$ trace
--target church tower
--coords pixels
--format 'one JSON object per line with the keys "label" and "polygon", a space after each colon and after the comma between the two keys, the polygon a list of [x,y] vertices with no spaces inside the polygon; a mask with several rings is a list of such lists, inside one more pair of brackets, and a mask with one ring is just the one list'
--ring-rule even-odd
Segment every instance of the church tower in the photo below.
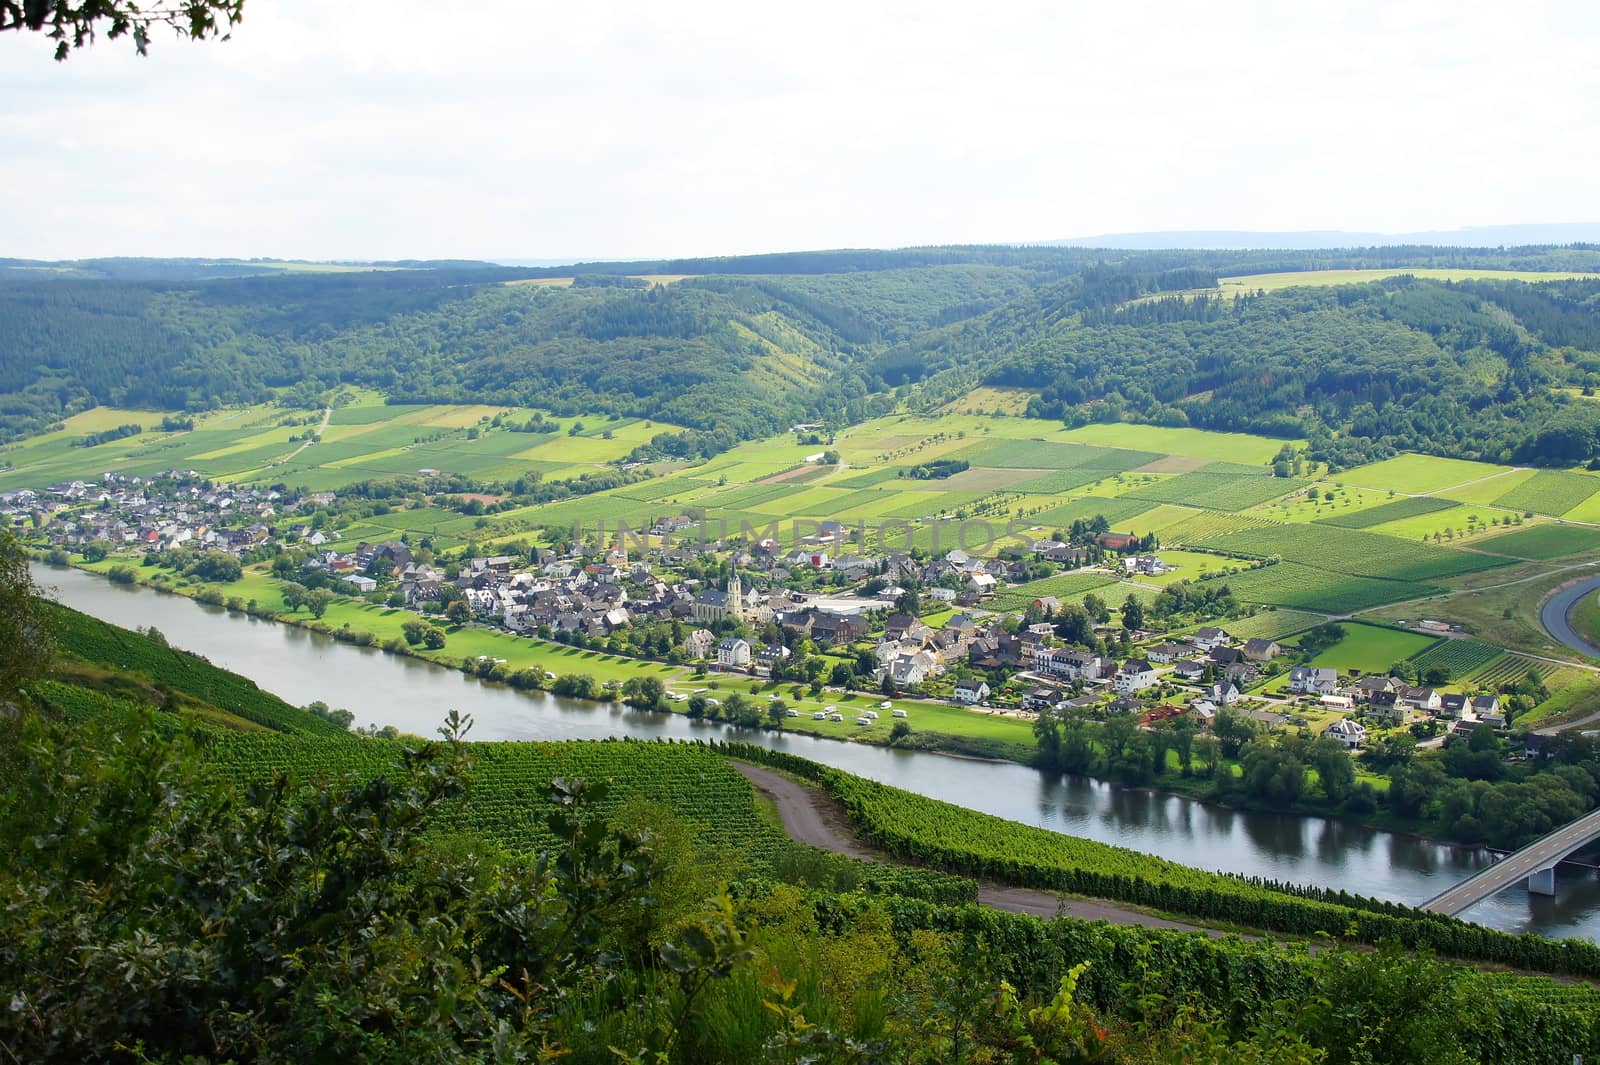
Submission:
{"label": "church tower", "polygon": [[726,600],[727,617],[737,622],[742,622],[744,608],[741,582],[735,569],[727,585]]}

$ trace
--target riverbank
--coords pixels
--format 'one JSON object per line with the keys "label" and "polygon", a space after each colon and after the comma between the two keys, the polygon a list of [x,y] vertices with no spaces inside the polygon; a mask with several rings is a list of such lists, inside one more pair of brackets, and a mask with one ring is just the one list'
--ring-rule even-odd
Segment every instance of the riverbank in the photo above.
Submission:
{"label": "riverbank", "polygon": [[[248,568],[239,580],[224,586],[189,580],[156,566],[131,565],[129,560],[110,558],[94,563],[76,561],[73,568],[104,578],[115,565],[131,569],[139,586],[215,605],[247,616],[325,635],[341,642],[439,666],[494,684],[498,678],[477,667],[504,664],[500,679],[531,669],[534,689],[551,687],[544,674],[587,675],[615,687],[596,702],[619,706],[621,685],[634,678],[654,677],[673,691],[701,690],[722,701],[737,692],[762,708],[775,696],[800,713],[773,730],[764,718],[758,727],[770,732],[795,733],[859,745],[1032,767],[1037,749],[1030,719],[906,699],[891,699],[891,707],[905,709],[912,734],[897,740],[891,735],[894,720],[886,710],[869,725],[854,725],[861,711],[878,708],[884,700],[879,693],[828,691],[813,697],[802,686],[728,674],[697,674],[685,667],[588,650],[473,625],[445,627],[446,648],[431,650],[405,642],[402,625],[421,614],[336,596],[320,620],[308,612],[292,611],[283,603],[279,581]],[[1061,779],[1094,781],[1126,792],[1176,797],[1227,813],[1295,816],[1324,819],[1444,845],[1457,844],[1426,835],[1421,824],[1396,818],[1380,809],[1362,817],[1312,802],[1273,804],[1235,790],[1219,797],[1216,780],[1178,775],[1176,751],[1168,751],[1168,772],[1157,781],[1131,784],[1102,777],[1062,775]],[[814,720],[813,713],[838,708],[845,721]],[[687,718],[686,702],[669,702],[662,709]],[[1239,779],[1238,763],[1224,761],[1217,769]],[[1308,771],[1308,787],[1315,786],[1314,771]]]}

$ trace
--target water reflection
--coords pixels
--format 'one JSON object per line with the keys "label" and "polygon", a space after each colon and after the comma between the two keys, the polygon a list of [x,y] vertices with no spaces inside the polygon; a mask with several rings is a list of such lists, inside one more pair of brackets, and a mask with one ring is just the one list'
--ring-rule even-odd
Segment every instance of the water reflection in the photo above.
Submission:
{"label": "water reflection", "polygon": [[[200,653],[300,706],[317,699],[352,710],[360,724],[393,724],[406,731],[431,735],[452,707],[474,716],[474,739],[580,739],[622,735],[686,739],[733,738],[778,748],[898,787],[1023,822],[1152,853],[1196,867],[1337,888],[1414,904],[1426,900],[1492,859],[1486,851],[1443,845],[1324,819],[1232,811],[1179,797],[1035,771],[1029,768],[878,748],[790,733],[744,732],[722,725],[511,690],[424,662],[340,643],[305,629],[245,618],[149,589],[122,587],[78,571],[38,569],[35,579],[58,588],[65,603],[125,627],[156,624],[174,645]],[[1559,874],[1556,899],[1531,899],[1518,887],[1486,901],[1467,916],[1503,929],[1592,937],[1600,933],[1600,877],[1565,866]]]}

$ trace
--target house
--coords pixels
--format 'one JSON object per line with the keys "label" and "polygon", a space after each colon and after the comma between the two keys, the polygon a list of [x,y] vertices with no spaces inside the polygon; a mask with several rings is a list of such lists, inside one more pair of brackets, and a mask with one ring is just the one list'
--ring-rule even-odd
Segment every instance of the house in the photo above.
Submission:
{"label": "house", "polygon": [[812,639],[820,645],[850,643],[865,637],[867,631],[867,622],[858,615],[846,615],[819,611],[815,615],[812,623],[811,632]]}
{"label": "house", "polygon": [[1442,706],[1442,698],[1436,690],[1428,687],[1409,686],[1402,689],[1399,695],[1400,702],[1419,710],[1438,711]]}
{"label": "house", "polygon": [[1356,698],[1363,701],[1368,700],[1376,693],[1394,693],[1398,691],[1401,685],[1393,678],[1385,675],[1371,674],[1360,677],[1353,685],[1353,691]]}
{"label": "house", "polygon": [[954,690],[954,699],[970,706],[981,702],[989,696],[990,688],[984,680],[967,678],[957,681]]}
{"label": "house", "polygon": [[993,596],[997,587],[997,582],[995,577],[987,573],[974,573],[968,577],[968,583],[972,591],[976,592],[981,597]]}
{"label": "house", "polygon": [[1225,679],[1234,684],[1246,686],[1255,681],[1259,674],[1257,667],[1250,662],[1237,662],[1224,667],[1222,672]]}
{"label": "house", "polygon": [[1240,690],[1233,683],[1219,683],[1211,685],[1206,691],[1205,699],[1216,706],[1232,706],[1241,698]]}
{"label": "house", "polygon": [[1480,720],[1486,720],[1492,717],[1499,717],[1501,713],[1501,706],[1497,697],[1493,695],[1479,695],[1471,697],[1470,706],[1473,715]]}
{"label": "house", "polygon": [[920,645],[926,642],[933,634],[932,628],[915,616],[908,614],[895,614],[886,619],[884,639],[888,641],[903,642],[912,642]]}
{"label": "house", "polygon": [[362,575],[356,574],[344,579],[359,593],[364,594],[375,591],[378,583],[373,578]]}
{"label": "house", "polygon": [[744,639],[735,637],[728,637],[719,642],[716,649],[717,664],[721,668],[744,668],[750,664],[752,656],[752,646]]}
{"label": "house", "polygon": [[1290,674],[1290,690],[1297,694],[1325,695],[1334,693],[1337,686],[1337,671],[1331,668],[1321,667],[1295,667]]}
{"label": "house", "polygon": [[1100,547],[1115,551],[1122,551],[1133,547],[1137,542],[1137,537],[1130,533],[1105,532],[1097,535],[1095,543]]}
{"label": "house", "polygon": [[888,660],[883,668],[883,674],[890,678],[896,687],[915,687],[941,671],[937,657],[928,652],[919,650],[907,653],[903,652]]}
{"label": "house", "polygon": [[1207,653],[1207,657],[1211,662],[1225,666],[1243,662],[1245,658],[1243,651],[1238,648],[1227,646],[1214,646]]}
{"label": "house", "polygon": [[1448,718],[1452,720],[1458,720],[1466,716],[1469,704],[1468,696],[1457,693],[1451,693],[1442,695],[1439,716]]}
{"label": "house", "polygon": [[1270,661],[1281,654],[1281,648],[1275,641],[1259,638],[1254,638],[1246,641],[1242,648],[1242,653],[1245,659],[1252,662],[1259,663]]}
{"label": "house", "polygon": [[1142,690],[1156,684],[1156,671],[1148,660],[1140,659],[1131,659],[1124,663],[1117,672],[1114,682],[1114,688],[1117,692],[1125,694]]}
{"label": "house", "polygon": [[1190,682],[1199,681],[1204,675],[1206,667],[1204,663],[1198,660],[1190,659],[1183,659],[1174,663],[1172,674],[1175,679]]}
{"label": "house", "polygon": [[757,666],[770,670],[777,663],[790,656],[790,650],[781,644],[763,645],[754,655],[754,660]]}
{"label": "house", "polygon": [[1199,629],[1193,635],[1194,642],[1200,650],[1207,651],[1232,642],[1232,636],[1220,627],[1207,626]]}
{"label": "house", "polygon": [[1349,749],[1359,748],[1365,741],[1367,737],[1367,731],[1361,724],[1350,718],[1345,718],[1330,725],[1323,734],[1341,742]]}
{"label": "house", "polygon": [[1052,616],[1060,610],[1060,604],[1058,598],[1051,596],[1041,596],[1032,601],[1031,608],[1041,616]]}
{"label": "house", "polygon": [[1036,671],[1070,680],[1097,680],[1103,677],[1107,663],[1104,659],[1087,651],[1076,649],[1058,649],[1040,648],[1034,654],[1034,667]]}
{"label": "house", "polygon": [[1039,711],[1051,709],[1060,704],[1061,694],[1059,690],[1043,686],[1039,686],[1030,689],[1022,695],[1022,708],[1031,711]]}
{"label": "house", "polygon": [[1367,702],[1367,713],[1376,723],[1392,726],[1396,726],[1407,723],[1410,709],[1399,702],[1398,693],[1393,691],[1378,691],[1371,694]]}
{"label": "house", "polygon": [[1195,649],[1191,646],[1183,644],[1163,643],[1149,648],[1146,653],[1149,660],[1158,664],[1167,664],[1186,656]]}

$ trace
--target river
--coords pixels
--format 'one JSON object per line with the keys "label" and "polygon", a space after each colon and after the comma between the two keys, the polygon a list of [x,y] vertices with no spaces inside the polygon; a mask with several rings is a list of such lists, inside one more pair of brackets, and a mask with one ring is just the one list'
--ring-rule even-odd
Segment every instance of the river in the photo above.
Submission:
{"label": "river", "polygon": [[[300,706],[317,699],[353,711],[359,724],[390,724],[417,734],[432,734],[451,707],[473,716],[473,740],[561,740],[627,736],[646,738],[726,738],[761,743],[894,786],[1032,825],[1143,851],[1200,868],[1313,884],[1413,904],[1422,902],[1489,863],[1492,855],[1480,849],[1450,846],[1331,819],[1233,811],[1172,795],[1041,773],[1028,767],[893,750],[790,733],[748,732],[668,714],[656,714],[517,691],[419,660],[341,643],[299,627],[250,618],[149,588],[120,586],[85,572],[35,566],[34,579],[66,605],[126,628],[155,624],[174,646],[196,652]],[[1590,870],[1561,866],[1554,899],[1511,888],[1463,913],[1463,917],[1506,931],[1600,938],[1600,882]]]}

